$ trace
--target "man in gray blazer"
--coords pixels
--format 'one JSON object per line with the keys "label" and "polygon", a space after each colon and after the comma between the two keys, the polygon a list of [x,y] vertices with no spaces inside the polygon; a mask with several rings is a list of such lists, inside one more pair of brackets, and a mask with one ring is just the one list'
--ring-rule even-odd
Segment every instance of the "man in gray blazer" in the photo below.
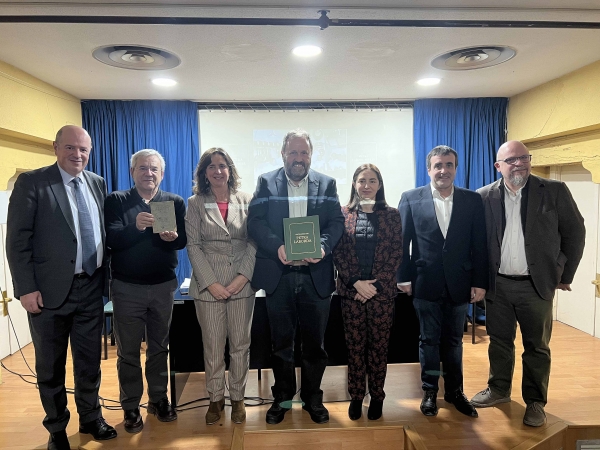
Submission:
{"label": "man in gray blazer", "polygon": [[499,148],[495,165],[503,178],[478,190],[484,201],[489,255],[489,288],[486,295],[487,329],[490,339],[489,351],[490,373],[487,388],[474,396],[471,402],[478,407],[486,407],[510,401],[510,397],[515,358],[516,323],[519,323],[524,344],[522,394],[527,406],[523,421],[528,426],[541,426],[546,422],[545,409],[551,361],[549,343],[551,337],[553,298],[556,289],[569,290],[583,253],[585,238],[584,221],[566,185],[562,182],[540,178],[531,174],[531,156],[525,145],[518,141],[508,141]]}
{"label": "man in gray blazer", "polygon": [[37,382],[43,407],[46,413],[43,424],[50,433],[48,449],[70,449],[65,430],[70,417],[65,386],[65,367],[69,340],[71,345],[75,383],[75,401],[79,415],[80,433],[91,433],[96,440],[104,440],[116,437],[117,433],[102,417],[98,396],[101,377],[100,368],[103,307],[105,233],[104,229],[103,204],[106,194],[105,179],[85,170],[91,149],[91,138],[85,130],[76,126],[68,125],[59,130],[53,145],[57,159],[56,164],[21,174],[17,180],[9,202],[7,225],[7,256],[13,280],[15,294],[27,311],[36,357]]}

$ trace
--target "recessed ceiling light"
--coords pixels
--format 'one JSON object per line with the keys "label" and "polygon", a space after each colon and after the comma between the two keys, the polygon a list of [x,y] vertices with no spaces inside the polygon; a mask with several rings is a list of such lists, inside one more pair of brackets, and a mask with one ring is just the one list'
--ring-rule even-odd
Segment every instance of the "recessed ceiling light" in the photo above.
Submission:
{"label": "recessed ceiling light", "polygon": [[322,48],[318,47],[319,46],[307,45],[303,45],[305,46],[300,46],[296,47],[291,51],[297,56],[303,57],[307,57],[316,56],[322,53]]}
{"label": "recessed ceiling light", "polygon": [[132,45],[110,45],[97,48],[93,52],[93,57],[102,63],[116,67],[134,70],[153,70],[153,71],[170,69],[179,65],[181,61],[176,55],[165,50],[155,48]]}
{"label": "recessed ceiling light", "polygon": [[440,79],[438,78],[425,78],[418,80],[418,82],[417,83],[422,86],[431,86],[436,85],[440,83]]}
{"label": "recessed ceiling light", "polygon": [[176,85],[177,81],[171,79],[163,78],[155,78],[157,79],[152,79],[152,83],[158,86],[165,87],[171,87]]}
{"label": "recessed ceiling light", "polygon": [[504,46],[479,46],[459,49],[448,52],[435,58],[431,63],[433,67],[443,70],[470,70],[493,66],[508,61],[516,55],[516,51],[512,48]]}

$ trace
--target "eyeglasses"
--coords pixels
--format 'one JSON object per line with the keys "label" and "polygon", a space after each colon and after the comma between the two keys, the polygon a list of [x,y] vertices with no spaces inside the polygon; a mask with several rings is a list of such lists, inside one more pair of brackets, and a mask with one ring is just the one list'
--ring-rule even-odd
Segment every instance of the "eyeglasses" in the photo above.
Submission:
{"label": "eyeglasses", "polygon": [[526,155],[522,155],[518,157],[513,157],[507,158],[503,160],[496,160],[499,162],[504,162],[510,165],[513,165],[517,163],[517,161],[524,163],[530,162],[531,160],[532,155],[528,154]]}

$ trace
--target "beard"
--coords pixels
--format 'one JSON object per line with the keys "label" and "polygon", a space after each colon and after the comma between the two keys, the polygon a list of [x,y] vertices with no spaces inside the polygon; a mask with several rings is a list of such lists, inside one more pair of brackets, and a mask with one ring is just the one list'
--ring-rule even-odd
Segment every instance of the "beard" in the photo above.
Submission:
{"label": "beard", "polygon": [[518,173],[511,172],[508,178],[511,184],[516,187],[521,187],[525,185],[528,179],[528,174],[524,175],[516,174]]}
{"label": "beard", "polygon": [[293,181],[298,182],[302,180],[307,174],[308,170],[307,166],[303,163],[295,163],[291,165],[285,167],[285,171],[288,177]]}

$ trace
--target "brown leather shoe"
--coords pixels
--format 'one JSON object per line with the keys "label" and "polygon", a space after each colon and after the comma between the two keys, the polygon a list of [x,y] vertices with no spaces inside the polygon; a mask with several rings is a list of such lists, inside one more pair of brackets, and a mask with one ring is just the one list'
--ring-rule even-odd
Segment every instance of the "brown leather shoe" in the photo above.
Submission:
{"label": "brown leather shoe", "polygon": [[246,412],[245,407],[244,400],[237,401],[231,400],[232,405],[231,420],[235,423],[239,424],[243,423],[246,419]]}
{"label": "brown leather shoe", "polygon": [[224,408],[224,398],[215,402],[210,402],[208,410],[205,417],[206,423],[207,425],[211,425],[219,421],[221,416],[221,412]]}
{"label": "brown leather shoe", "polygon": [[126,410],[124,412],[124,428],[126,432],[134,434],[142,431],[143,427],[143,421],[140,412],[139,407],[134,409]]}

